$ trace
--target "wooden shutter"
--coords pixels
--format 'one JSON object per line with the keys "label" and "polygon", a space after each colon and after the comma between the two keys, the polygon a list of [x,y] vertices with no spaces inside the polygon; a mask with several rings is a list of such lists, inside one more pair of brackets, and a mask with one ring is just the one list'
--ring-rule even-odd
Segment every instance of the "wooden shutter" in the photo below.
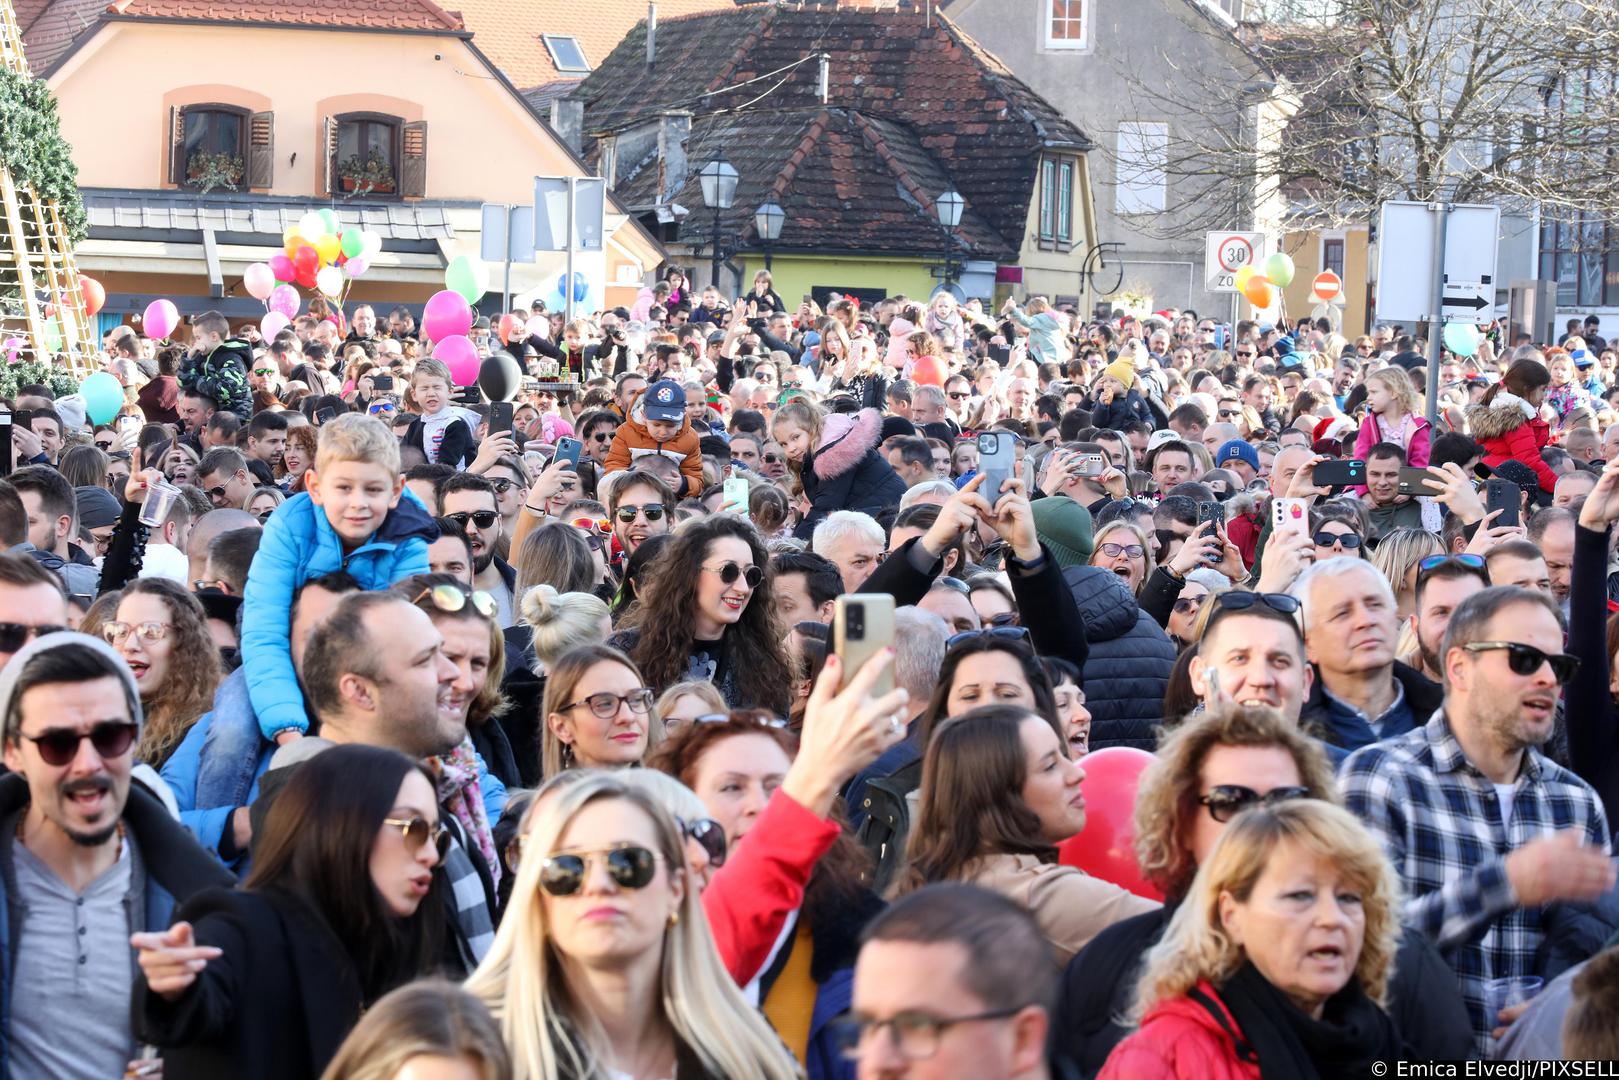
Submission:
{"label": "wooden shutter", "polygon": [[246,183],[248,187],[266,189],[273,186],[274,151],[274,112],[261,112],[252,114],[249,120],[249,146],[246,173]]}
{"label": "wooden shutter", "polygon": [[405,124],[403,128],[401,176],[401,195],[408,197],[425,197],[427,169],[427,124],[424,120]]}
{"label": "wooden shutter", "polygon": [[328,117],[323,120],[324,158],[324,192],[329,195],[337,193],[338,188],[337,173],[338,123],[335,118]]}
{"label": "wooden shutter", "polygon": [[168,129],[169,158],[168,169],[168,182],[175,185],[183,185],[185,181],[185,164],[183,160],[185,134],[184,111],[181,107],[171,106]]}

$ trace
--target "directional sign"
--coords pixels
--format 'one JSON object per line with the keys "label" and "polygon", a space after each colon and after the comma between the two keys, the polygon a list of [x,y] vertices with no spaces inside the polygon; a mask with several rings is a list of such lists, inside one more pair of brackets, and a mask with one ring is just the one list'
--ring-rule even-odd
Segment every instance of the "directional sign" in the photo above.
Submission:
{"label": "directional sign", "polygon": [[[1390,201],[1383,204],[1379,224],[1376,314],[1379,321],[1420,321],[1437,314],[1445,321],[1479,322],[1488,319],[1495,303],[1497,250],[1500,231],[1500,207],[1488,205],[1454,204],[1445,212],[1443,267],[1439,265],[1434,203]],[[1432,312],[1435,279],[1443,273],[1443,302],[1441,312]]]}
{"label": "directional sign", "polygon": [[1206,233],[1205,285],[1208,292],[1238,292],[1234,280],[1235,273],[1245,265],[1257,265],[1264,260],[1266,240],[1265,233],[1251,232],[1219,231]]}

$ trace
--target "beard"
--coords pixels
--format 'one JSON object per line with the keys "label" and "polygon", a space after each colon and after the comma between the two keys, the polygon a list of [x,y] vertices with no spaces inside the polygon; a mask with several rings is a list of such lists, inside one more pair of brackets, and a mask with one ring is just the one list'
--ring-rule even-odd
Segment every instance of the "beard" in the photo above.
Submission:
{"label": "beard", "polygon": [[474,574],[481,574],[490,566],[494,558],[494,552],[492,547],[486,547],[483,554],[474,556],[473,563]]}
{"label": "beard", "polygon": [[[69,827],[65,820],[57,820],[57,824],[75,845],[88,848],[101,847],[116,833],[118,826],[118,815],[103,827],[86,832]],[[114,787],[110,778],[102,776],[63,783],[58,786],[58,805],[64,807],[68,805],[72,796],[80,792],[95,792],[111,794]]]}

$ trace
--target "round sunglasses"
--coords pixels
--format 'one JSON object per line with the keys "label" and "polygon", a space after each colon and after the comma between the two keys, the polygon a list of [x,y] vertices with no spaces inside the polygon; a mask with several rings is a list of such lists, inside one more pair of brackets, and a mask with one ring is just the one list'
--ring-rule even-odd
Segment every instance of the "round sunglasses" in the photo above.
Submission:
{"label": "round sunglasses", "polygon": [[734,584],[740,577],[745,580],[749,588],[757,588],[762,581],[765,572],[757,565],[751,565],[744,568],[734,562],[727,562],[717,567],[701,567],[704,571],[718,574],[723,584],[728,585]]}

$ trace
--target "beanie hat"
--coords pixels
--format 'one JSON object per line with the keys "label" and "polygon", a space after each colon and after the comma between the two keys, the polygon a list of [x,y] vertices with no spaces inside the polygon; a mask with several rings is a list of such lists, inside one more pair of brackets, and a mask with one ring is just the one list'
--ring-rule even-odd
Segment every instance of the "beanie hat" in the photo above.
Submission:
{"label": "beanie hat", "polygon": [[879,444],[894,436],[914,436],[918,433],[915,426],[909,419],[893,414],[883,417],[879,440]]}
{"label": "beanie hat", "polygon": [[82,528],[88,529],[101,528],[115,524],[121,516],[122,506],[107,488],[95,486],[81,486],[75,488],[76,511]]}
{"label": "beanie hat", "polygon": [[1136,376],[1136,367],[1132,358],[1128,357],[1121,357],[1106,365],[1105,373],[1121,382],[1128,391],[1133,386]]}
{"label": "beanie hat", "polygon": [[72,394],[59,397],[53,402],[53,406],[61,421],[64,433],[68,433],[83,430],[86,425],[87,404],[82,394]]}
{"label": "beanie hat", "polygon": [[1089,511],[1075,500],[1062,496],[1053,496],[1033,501],[1032,510],[1038,538],[1060,568],[1087,564],[1093,550],[1093,523]]}
{"label": "beanie hat", "polygon": [[1241,461],[1249,465],[1256,473],[1260,469],[1260,463],[1256,449],[1248,443],[1239,439],[1230,439],[1220,446],[1215,457],[1214,464],[1218,468],[1232,462]]}
{"label": "beanie hat", "polygon": [[23,646],[0,671],[0,724],[7,735],[14,734],[19,717],[15,699],[16,685],[28,664],[38,655],[66,645],[80,646],[100,654],[110,662],[109,666],[117,673],[131,711],[131,718],[139,731],[144,722],[138,687],[123,656],[103,639],[74,631],[63,630],[36,637]]}

